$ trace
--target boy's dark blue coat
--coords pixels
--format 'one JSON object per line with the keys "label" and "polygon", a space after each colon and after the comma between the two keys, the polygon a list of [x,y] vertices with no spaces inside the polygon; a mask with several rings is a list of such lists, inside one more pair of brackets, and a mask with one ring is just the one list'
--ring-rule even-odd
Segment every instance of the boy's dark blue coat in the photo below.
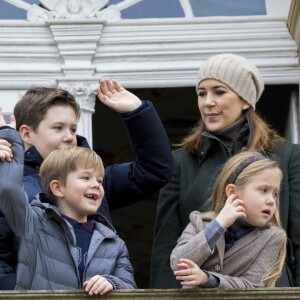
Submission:
{"label": "boy's dark blue coat", "polygon": [[[127,206],[144,199],[158,190],[168,182],[172,174],[173,164],[170,144],[163,126],[151,102],[143,101],[143,103],[137,110],[122,115],[122,119],[126,128],[131,146],[136,156],[136,160],[133,162],[118,164],[110,166],[105,169],[104,186],[105,194],[99,212],[105,216],[108,220],[111,220],[109,211]],[[0,289],[13,289],[15,281],[16,252],[12,249],[16,246],[13,240],[13,234],[4,218],[0,216]],[[25,152],[24,185],[29,198],[30,199],[42,191],[39,176],[39,167],[43,160],[34,147],[32,147]],[[78,146],[89,147],[85,138],[78,136]],[[0,139],[2,135],[0,129]]]}

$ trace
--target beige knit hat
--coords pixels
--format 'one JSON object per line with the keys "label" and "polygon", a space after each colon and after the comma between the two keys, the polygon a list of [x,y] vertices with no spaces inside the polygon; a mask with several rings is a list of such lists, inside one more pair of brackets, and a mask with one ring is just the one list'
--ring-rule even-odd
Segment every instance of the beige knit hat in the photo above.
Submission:
{"label": "beige knit hat", "polygon": [[254,64],[245,58],[234,54],[227,53],[223,54],[217,55],[211,57],[205,62],[201,66],[198,73],[196,89],[198,92],[198,87],[200,82],[206,79],[215,79],[225,84],[255,109],[255,104],[259,99],[264,89],[264,83],[261,74]]}

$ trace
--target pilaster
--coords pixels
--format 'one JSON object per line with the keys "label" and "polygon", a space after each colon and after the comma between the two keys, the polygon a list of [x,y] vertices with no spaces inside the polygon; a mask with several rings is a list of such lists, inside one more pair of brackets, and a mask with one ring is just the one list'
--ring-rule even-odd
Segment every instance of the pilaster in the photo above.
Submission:
{"label": "pilaster", "polygon": [[96,90],[97,84],[82,83],[74,82],[61,82],[58,86],[63,89],[68,91],[74,95],[81,108],[81,116],[78,124],[78,128],[77,133],[83,136],[88,140],[89,144],[92,148],[93,144],[92,137],[92,114],[94,113],[95,109]]}
{"label": "pilaster", "polygon": [[289,29],[291,36],[293,37],[297,44],[298,48],[298,59],[300,63],[300,51],[299,53],[300,45],[300,1],[298,0],[292,0],[291,3],[288,17],[287,21],[287,25]]}

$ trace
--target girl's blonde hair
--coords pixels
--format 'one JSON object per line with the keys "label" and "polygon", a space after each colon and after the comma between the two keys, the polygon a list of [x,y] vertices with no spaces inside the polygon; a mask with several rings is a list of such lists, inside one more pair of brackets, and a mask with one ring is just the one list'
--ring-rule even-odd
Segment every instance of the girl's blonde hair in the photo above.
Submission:
{"label": "girl's blonde hair", "polygon": [[[282,180],[283,174],[277,161],[263,156],[259,152],[246,151],[238,154],[229,159],[224,166],[216,179],[210,200],[212,208],[216,215],[220,212],[223,207],[227,197],[226,192],[226,186],[232,182],[237,188],[241,189],[246,186],[249,181],[256,175],[267,170],[278,170],[278,171]],[[286,241],[281,247],[278,259],[274,265],[270,268],[263,277],[263,280],[268,288],[274,286],[277,279],[281,273],[285,258],[286,248]],[[277,203],[274,215],[269,222],[278,228],[282,228],[279,213],[279,199],[277,199]],[[247,162],[251,162],[248,165]]]}

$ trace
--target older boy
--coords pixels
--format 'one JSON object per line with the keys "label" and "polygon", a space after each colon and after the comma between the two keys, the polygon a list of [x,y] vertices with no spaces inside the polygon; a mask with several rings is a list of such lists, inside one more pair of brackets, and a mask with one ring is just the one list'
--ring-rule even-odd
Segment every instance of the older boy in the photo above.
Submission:
{"label": "older boy", "polygon": [[42,185],[45,192],[38,195],[30,204],[27,196],[22,187],[22,182],[15,179],[22,177],[24,156],[21,139],[13,129],[6,131],[5,139],[11,143],[13,151],[13,157],[11,162],[0,162],[0,175],[0,208],[14,232],[21,239],[17,272],[17,281],[15,289],[30,290],[54,290],[85,289],[90,295],[97,294],[103,295],[113,289],[129,289],[136,288],[133,275],[133,270],[129,261],[127,248],[124,243],[116,234],[112,226],[99,214],[95,214],[100,206],[104,193],[102,183],[104,175],[104,168],[100,157],[93,151],[87,148],[72,146],[59,149],[52,152],[44,161],[40,169]]}
{"label": "older boy", "polygon": [[[127,130],[136,158],[134,162],[120,164],[107,167],[105,171],[105,179],[103,183],[105,194],[99,212],[111,221],[109,210],[121,208],[142,200],[162,187],[169,179],[172,173],[172,157],[169,142],[163,126],[152,104],[148,101],[142,101],[119,85],[117,81],[111,81],[102,79],[97,93],[101,102],[118,112],[122,113],[122,118]],[[82,136],[76,136],[77,122],[80,115],[80,109],[73,95],[64,90],[47,88],[31,88],[22,98],[15,107],[14,113],[16,118],[16,129],[20,132],[25,148],[24,181],[25,189],[31,201],[37,194],[43,191],[39,174],[39,169],[42,162],[53,150],[71,145],[88,147],[87,141]],[[7,225],[4,233],[0,238],[0,250],[3,254],[0,258],[0,289],[12,289],[14,285],[14,269],[16,262],[15,249],[17,244],[13,242],[13,236]],[[4,229],[5,221],[2,217],[0,223]]]}

